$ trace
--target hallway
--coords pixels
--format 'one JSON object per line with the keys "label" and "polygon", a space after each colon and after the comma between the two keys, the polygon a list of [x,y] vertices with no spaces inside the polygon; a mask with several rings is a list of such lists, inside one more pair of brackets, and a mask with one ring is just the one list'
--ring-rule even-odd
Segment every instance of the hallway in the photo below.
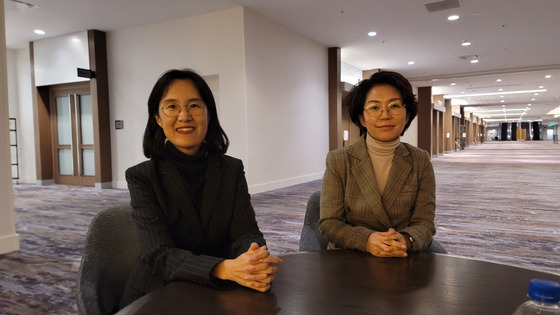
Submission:
{"label": "hallway", "polygon": [[560,274],[560,145],[539,141],[500,142],[496,141],[470,147],[462,151],[432,159],[436,175],[437,197],[436,224],[438,228],[436,238],[441,240],[451,254],[516,265]]}

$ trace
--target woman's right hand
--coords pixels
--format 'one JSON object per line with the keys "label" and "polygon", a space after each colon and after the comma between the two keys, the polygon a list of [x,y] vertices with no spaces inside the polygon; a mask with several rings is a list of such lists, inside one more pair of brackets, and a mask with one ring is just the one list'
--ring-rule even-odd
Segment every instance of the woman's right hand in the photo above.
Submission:
{"label": "woman's right hand", "polygon": [[265,246],[259,247],[257,243],[252,243],[247,251],[234,259],[228,259],[218,263],[212,272],[213,276],[220,279],[234,281],[239,284],[258,291],[265,292],[270,289],[271,283],[274,279],[278,268],[272,264],[282,264],[282,260],[278,257],[271,255]]}

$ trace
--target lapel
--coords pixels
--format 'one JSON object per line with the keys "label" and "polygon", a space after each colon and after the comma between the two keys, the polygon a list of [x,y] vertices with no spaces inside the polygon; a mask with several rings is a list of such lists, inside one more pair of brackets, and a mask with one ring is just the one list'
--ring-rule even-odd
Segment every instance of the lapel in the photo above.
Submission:
{"label": "lapel", "polygon": [[171,225],[173,225],[179,214],[174,212],[179,209],[192,227],[197,235],[203,235],[202,228],[198,215],[190,198],[186,192],[183,179],[176,168],[172,164],[169,160],[159,160],[159,172],[161,175],[161,180],[164,190],[168,193],[166,214]]}
{"label": "lapel", "polygon": [[206,230],[212,217],[216,211],[216,204],[220,196],[220,190],[222,186],[223,174],[222,164],[219,156],[209,155],[209,162],[205,180],[200,214],[202,227]]}
{"label": "lapel", "polygon": [[388,177],[383,197],[383,202],[385,209],[390,209],[395,202],[403,188],[404,184],[412,169],[412,165],[407,160],[410,153],[404,144],[400,143],[398,147],[396,148],[390,171]]}
{"label": "lapel", "polygon": [[371,160],[368,154],[364,136],[352,146],[350,153],[351,174],[355,177],[356,182],[364,197],[366,202],[373,213],[383,225],[387,227],[387,229],[391,227],[391,224],[382,202],[381,197],[378,191]]}

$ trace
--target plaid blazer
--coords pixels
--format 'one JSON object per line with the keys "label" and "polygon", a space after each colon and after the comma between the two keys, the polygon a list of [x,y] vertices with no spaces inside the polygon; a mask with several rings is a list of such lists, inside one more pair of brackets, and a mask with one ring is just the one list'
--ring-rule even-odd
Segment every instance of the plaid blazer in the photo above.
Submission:
{"label": "plaid blazer", "polygon": [[406,233],[414,238],[413,251],[422,251],[430,245],[435,231],[434,221],[436,204],[435,177],[429,154],[425,151],[406,143],[401,143],[396,149],[383,195],[378,192],[373,166],[367,149],[365,136],[357,140],[353,145],[329,152],[326,159],[326,169],[322,183],[320,207],[320,231],[329,242],[329,248],[344,248],[355,249],[366,252],[367,237],[373,232],[383,232],[393,227],[398,232]]}
{"label": "plaid blazer", "polygon": [[134,218],[140,238],[141,252],[139,259],[130,277],[121,302],[121,308],[143,295],[172,281],[185,280],[204,285],[216,285],[222,281],[211,278],[211,270],[218,263],[226,258],[234,258],[247,251],[252,241],[265,246],[265,241],[256,221],[254,209],[251,204],[242,161],[225,155],[209,155],[209,162],[204,185],[200,215],[196,210],[191,199],[186,192],[185,182],[179,172],[170,161],[153,158],[130,168],[126,172]]}

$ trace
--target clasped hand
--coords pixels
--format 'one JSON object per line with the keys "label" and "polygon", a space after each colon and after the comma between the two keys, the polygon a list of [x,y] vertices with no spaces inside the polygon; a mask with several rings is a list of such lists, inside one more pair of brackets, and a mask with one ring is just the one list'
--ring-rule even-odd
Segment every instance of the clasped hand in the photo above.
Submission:
{"label": "clasped hand", "polygon": [[403,235],[396,231],[392,227],[386,232],[374,232],[370,234],[367,240],[366,247],[367,252],[375,256],[382,257],[407,257],[407,248],[406,241]]}
{"label": "clasped hand", "polygon": [[278,268],[272,264],[279,264],[283,262],[279,257],[271,255],[266,246],[259,247],[257,243],[252,243],[247,251],[236,258],[224,260],[215,267],[213,274],[217,278],[234,281],[239,284],[258,291],[265,292],[269,290],[277,272]]}

